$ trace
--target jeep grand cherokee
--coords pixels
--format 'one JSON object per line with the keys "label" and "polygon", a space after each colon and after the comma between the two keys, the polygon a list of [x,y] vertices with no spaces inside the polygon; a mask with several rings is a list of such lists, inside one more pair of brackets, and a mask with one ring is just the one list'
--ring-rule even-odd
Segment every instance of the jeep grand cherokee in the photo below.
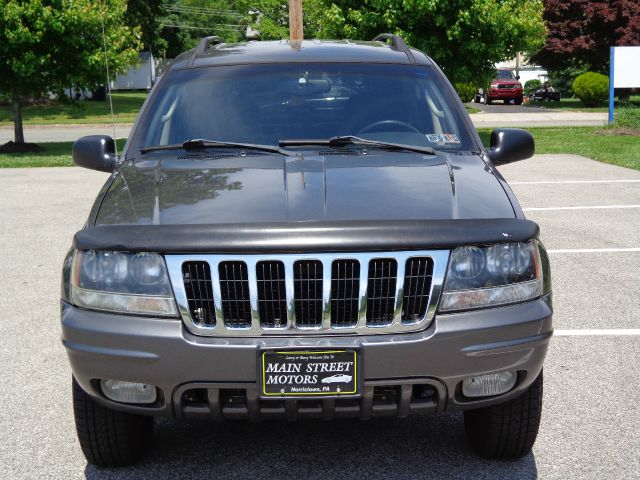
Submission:
{"label": "jeep grand cherokee", "polygon": [[215,37],[204,38],[196,49],[179,56],[150,93],[123,151],[117,157],[113,139],[106,136],[83,137],[73,145],[75,164],[111,173],[63,264],[61,309],[62,337],[72,367],[75,417],[80,444],[88,462],[101,466],[125,466],[138,460],[151,441],[154,417],[210,420],[369,417],[463,411],[468,442],[484,457],[516,458],[531,451],[541,418],[542,367],[553,328],[549,264],[535,223],[528,221],[496,166],[532,156],[534,147],[530,134],[513,128],[493,131],[490,148],[484,148],[454,90],[434,61],[396,36],[385,34],[371,42],[331,41],[223,43]]}

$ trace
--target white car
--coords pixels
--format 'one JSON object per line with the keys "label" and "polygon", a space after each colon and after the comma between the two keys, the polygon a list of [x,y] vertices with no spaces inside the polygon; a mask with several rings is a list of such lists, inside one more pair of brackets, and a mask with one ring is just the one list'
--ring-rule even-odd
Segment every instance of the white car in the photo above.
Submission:
{"label": "white car", "polygon": [[325,384],[336,383],[349,383],[352,379],[353,377],[349,375],[341,374],[337,374],[332,376],[321,379],[321,383]]}

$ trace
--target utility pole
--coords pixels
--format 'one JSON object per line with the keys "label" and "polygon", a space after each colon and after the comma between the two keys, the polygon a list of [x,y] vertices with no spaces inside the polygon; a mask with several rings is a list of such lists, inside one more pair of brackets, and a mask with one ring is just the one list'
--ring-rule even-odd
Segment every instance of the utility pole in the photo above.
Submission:
{"label": "utility pole", "polygon": [[301,42],[303,39],[303,17],[302,0],[289,0],[289,15],[290,37],[291,42]]}

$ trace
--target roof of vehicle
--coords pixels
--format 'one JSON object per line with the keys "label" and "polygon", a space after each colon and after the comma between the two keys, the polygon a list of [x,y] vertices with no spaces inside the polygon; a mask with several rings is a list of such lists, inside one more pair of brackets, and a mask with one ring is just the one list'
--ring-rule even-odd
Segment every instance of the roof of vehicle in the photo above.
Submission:
{"label": "roof of vehicle", "polygon": [[392,46],[383,41],[325,40],[305,40],[296,44],[287,40],[273,41],[251,41],[239,43],[223,43],[214,40],[206,43],[204,38],[199,47],[184,53],[177,57],[172,65],[172,69],[208,66],[265,63],[322,62],[379,63],[431,65],[432,61],[421,51],[406,47],[403,41],[399,44],[394,41]]}

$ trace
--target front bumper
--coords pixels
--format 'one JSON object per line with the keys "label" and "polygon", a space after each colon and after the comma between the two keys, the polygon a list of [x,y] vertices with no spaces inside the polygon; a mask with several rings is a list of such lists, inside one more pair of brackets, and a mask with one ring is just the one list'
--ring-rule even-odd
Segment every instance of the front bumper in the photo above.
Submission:
{"label": "front bumper", "polygon": [[[84,390],[106,406],[119,410],[171,417],[252,418],[268,417],[269,412],[292,419],[305,411],[327,419],[340,411],[366,417],[377,413],[403,415],[416,411],[454,411],[500,403],[518,395],[536,378],[542,368],[552,333],[551,295],[541,299],[520,304],[476,311],[437,315],[427,329],[421,332],[383,335],[331,337],[291,337],[229,338],[196,336],[187,331],[180,320],[127,316],[83,310],[62,301],[62,336],[75,378]],[[306,400],[257,400],[257,358],[260,348],[358,348],[362,355],[364,386],[361,400],[325,400],[312,404]],[[489,398],[471,400],[461,397],[460,386],[463,378],[499,371],[518,371],[518,383],[510,392]],[[105,399],[100,390],[99,379],[114,379],[152,384],[158,388],[158,402],[149,406],[122,404]],[[397,397],[389,408],[374,403],[380,392],[397,392]],[[220,403],[226,398],[237,401],[239,395],[244,398],[241,408],[231,409]],[[429,390],[428,402],[413,402],[412,395],[421,389]]]}
{"label": "front bumper", "polygon": [[523,89],[491,89],[489,92],[489,98],[492,100],[496,100],[523,99]]}

